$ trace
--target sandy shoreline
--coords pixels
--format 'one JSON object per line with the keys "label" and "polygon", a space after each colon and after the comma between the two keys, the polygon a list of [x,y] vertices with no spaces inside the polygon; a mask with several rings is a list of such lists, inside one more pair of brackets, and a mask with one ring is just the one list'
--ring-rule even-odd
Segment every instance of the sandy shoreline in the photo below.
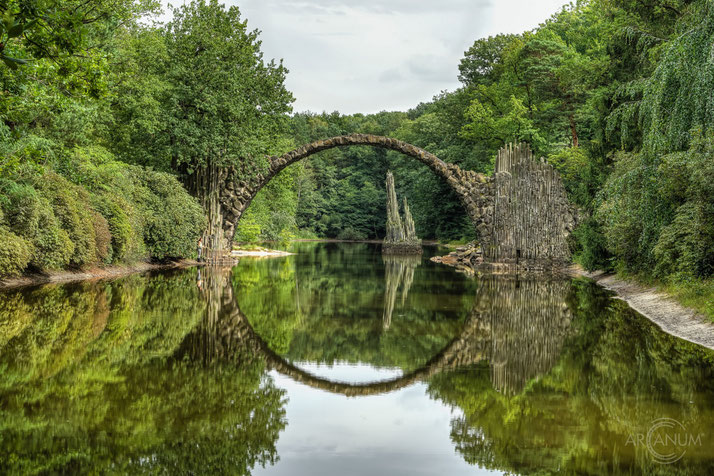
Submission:
{"label": "sandy shoreline", "polygon": [[234,250],[230,253],[232,257],[254,257],[258,258],[277,257],[288,256],[296,254],[280,250],[276,250],[261,248],[253,250]]}
{"label": "sandy shoreline", "polygon": [[682,339],[705,347],[714,350],[714,324],[703,315],[690,308],[684,306],[665,294],[660,292],[656,288],[643,286],[635,282],[623,280],[615,275],[601,272],[590,273],[577,266],[573,266],[569,269],[573,275],[589,278],[605,288],[616,293],[618,298],[628,303],[630,307],[656,324],[665,332]]}

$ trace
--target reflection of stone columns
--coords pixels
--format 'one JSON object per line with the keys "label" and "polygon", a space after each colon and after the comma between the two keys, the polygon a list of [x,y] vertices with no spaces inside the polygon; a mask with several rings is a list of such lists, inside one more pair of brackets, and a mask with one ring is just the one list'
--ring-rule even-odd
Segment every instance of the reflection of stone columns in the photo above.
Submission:
{"label": "reflection of stone columns", "polygon": [[421,257],[417,256],[401,255],[389,255],[383,254],[383,261],[385,265],[385,299],[383,317],[383,324],[385,329],[389,328],[391,324],[392,316],[400,285],[402,289],[401,298],[401,305],[404,306],[411,286],[413,281],[415,269],[421,263]]}
{"label": "reflection of stone columns", "polygon": [[548,372],[555,364],[560,354],[563,342],[569,333],[572,316],[565,301],[570,290],[570,280],[520,279],[516,277],[496,276],[481,277],[478,294],[481,326],[490,328],[490,343],[489,356],[492,382],[496,390],[509,394],[517,393],[532,379]]}
{"label": "reflection of stone columns", "polygon": [[246,348],[245,329],[240,312],[235,301],[231,278],[231,269],[223,267],[206,267],[199,270],[197,277],[197,284],[205,301],[205,316],[195,330],[186,337],[179,350],[179,354],[188,354],[192,360],[210,363],[218,359],[234,361],[249,356],[253,353],[251,349]]}
{"label": "reflection of stone columns", "polygon": [[463,332],[463,336],[469,335],[468,343],[461,351],[455,364],[464,365],[474,364],[484,357],[489,360],[492,382],[495,389],[506,394],[513,394],[522,390],[528,381],[546,373],[554,366],[560,355],[563,342],[570,332],[572,315],[565,302],[570,290],[570,280],[548,280],[544,278],[521,279],[513,276],[497,275],[487,275],[480,278],[473,318]]}

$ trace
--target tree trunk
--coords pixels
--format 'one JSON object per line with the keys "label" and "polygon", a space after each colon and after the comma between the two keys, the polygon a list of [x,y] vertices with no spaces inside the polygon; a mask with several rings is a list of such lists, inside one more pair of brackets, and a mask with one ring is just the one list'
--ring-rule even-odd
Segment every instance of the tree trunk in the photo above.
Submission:
{"label": "tree trunk", "polygon": [[577,133],[576,126],[573,113],[572,115],[571,113],[569,116],[570,127],[572,136],[572,145],[577,148],[579,146]]}
{"label": "tree trunk", "polygon": [[204,210],[207,218],[207,226],[202,236],[205,260],[209,261],[222,258],[230,253],[235,234],[235,228],[243,205],[236,196],[234,192],[235,170],[230,167],[217,167],[213,161],[209,161],[207,165],[196,169],[186,180],[189,191],[198,199]]}

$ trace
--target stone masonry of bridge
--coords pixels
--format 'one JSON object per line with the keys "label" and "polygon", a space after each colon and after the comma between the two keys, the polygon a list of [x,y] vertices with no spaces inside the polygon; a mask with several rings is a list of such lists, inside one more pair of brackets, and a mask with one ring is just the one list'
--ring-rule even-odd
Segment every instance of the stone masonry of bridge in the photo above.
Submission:
{"label": "stone masonry of bridge", "polygon": [[488,176],[447,163],[423,149],[393,138],[364,134],[352,134],[313,142],[280,156],[270,156],[268,169],[255,175],[253,179],[240,181],[234,179],[235,174],[228,174],[221,195],[221,205],[225,211],[224,236],[232,243],[238,221],[262,187],[288,166],[319,152],[336,147],[357,146],[373,146],[399,152],[424,164],[447,183],[459,198],[474,225],[487,261],[521,264],[527,266],[560,266],[570,261],[567,239],[575,224],[576,216],[574,208],[569,204],[559,174],[548,164],[536,160],[526,144],[508,146],[499,152],[494,175]]}

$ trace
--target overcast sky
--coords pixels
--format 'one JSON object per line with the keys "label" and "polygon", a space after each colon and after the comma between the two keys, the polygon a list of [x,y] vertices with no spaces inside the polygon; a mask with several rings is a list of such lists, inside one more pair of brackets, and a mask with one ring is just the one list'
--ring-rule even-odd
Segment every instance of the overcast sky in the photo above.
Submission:
{"label": "overcast sky", "polygon": [[[406,110],[430,99],[441,91],[458,89],[458,64],[465,51],[476,39],[502,33],[517,33],[534,28],[560,9],[568,0],[226,0],[226,5],[238,5],[250,28],[261,30],[262,47],[266,58],[282,58],[289,71],[286,85],[295,95],[294,111],[357,113],[370,113],[386,110]],[[183,0],[163,0],[174,5],[181,5]]]}

